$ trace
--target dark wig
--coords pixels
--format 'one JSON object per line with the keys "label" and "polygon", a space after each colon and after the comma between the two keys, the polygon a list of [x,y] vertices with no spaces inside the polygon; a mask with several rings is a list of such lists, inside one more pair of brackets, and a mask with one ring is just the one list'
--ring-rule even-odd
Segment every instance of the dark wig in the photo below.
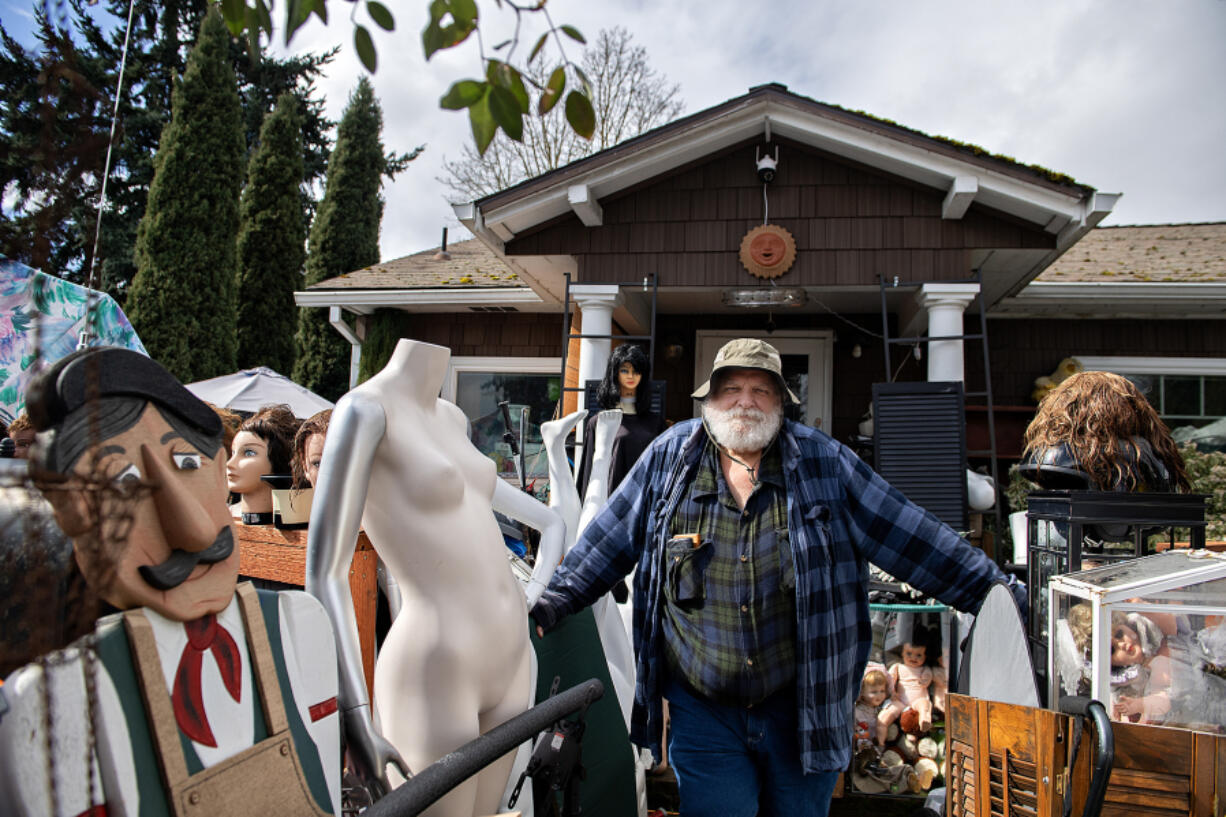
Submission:
{"label": "dark wig", "polygon": [[290,474],[293,455],[293,439],[300,423],[293,414],[288,405],[278,404],[263,407],[254,415],[242,423],[239,430],[252,433],[264,440],[268,447],[268,456],[271,467],[271,473],[279,475]]}
{"label": "dark wig", "polygon": [[650,363],[644,350],[638,345],[624,343],[613,350],[608,362],[606,373],[597,393],[597,402],[600,408],[606,410],[618,407],[621,398],[620,385],[618,379],[618,371],[623,363],[629,363],[641,377],[635,393],[637,412],[644,413],[650,411]]}

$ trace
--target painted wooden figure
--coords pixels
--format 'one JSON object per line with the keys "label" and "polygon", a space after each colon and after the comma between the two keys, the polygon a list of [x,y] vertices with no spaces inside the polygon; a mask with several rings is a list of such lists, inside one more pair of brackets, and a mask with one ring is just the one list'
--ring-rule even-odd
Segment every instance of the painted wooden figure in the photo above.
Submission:
{"label": "painted wooden figure", "polygon": [[328,618],[316,600],[302,592],[264,593],[237,583],[238,556],[228,507],[222,429],[216,414],[149,358],[125,349],[95,348],[73,354],[55,364],[32,385],[26,402],[40,435],[34,452],[37,479],[63,531],[72,539],[77,564],[96,593],[118,612],[100,619],[94,634],[11,673],[2,690],[8,710],[0,720],[0,799],[7,813],[37,815],[288,815],[339,814],[341,757],[334,650]]}

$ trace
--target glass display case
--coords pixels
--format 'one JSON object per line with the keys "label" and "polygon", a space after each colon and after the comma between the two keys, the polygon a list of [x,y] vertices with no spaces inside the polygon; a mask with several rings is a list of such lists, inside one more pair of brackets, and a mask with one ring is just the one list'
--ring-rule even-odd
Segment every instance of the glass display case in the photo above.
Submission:
{"label": "glass display case", "polygon": [[1202,550],[1175,550],[1052,578],[1049,585],[1049,701],[1064,695],[1086,695],[1103,702],[1113,719],[1226,734],[1226,555]]}
{"label": "glass display case", "polygon": [[1030,611],[1028,629],[1032,650],[1032,661],[1041,679],[1046,679],[1048,637],[1047,585],[1052,577],[1100,565],[1116,563],[1155,553],[1161,545],[1172,546],[1177,539],[1188,539],[1192,548],[1203,548],[1205,539],[1205,496],[1199,494],[1106,492],[1082,490],[1033,491],[1028,497],[1027,522],[1027,581]]}

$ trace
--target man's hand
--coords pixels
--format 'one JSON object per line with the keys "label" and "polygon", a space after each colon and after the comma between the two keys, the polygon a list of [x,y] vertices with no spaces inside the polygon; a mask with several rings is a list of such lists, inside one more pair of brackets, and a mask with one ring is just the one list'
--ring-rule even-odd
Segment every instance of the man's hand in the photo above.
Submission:
{"label": "man's hand", "polygon": [[373,801],[377,801],[391,789],[386,771],[387,763],[394,763],[401,775],[407,779],[412,776],[407,766],[395,748],[375,730],[371,721],[368,703],[343,712],[342,726],[349,756],[356,772],[370,793]]}

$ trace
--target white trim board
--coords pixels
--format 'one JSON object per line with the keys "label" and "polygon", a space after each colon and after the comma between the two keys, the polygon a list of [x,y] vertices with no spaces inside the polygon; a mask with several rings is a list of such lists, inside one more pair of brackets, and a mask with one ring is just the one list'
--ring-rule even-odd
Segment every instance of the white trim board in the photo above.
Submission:
{"label": "white trim board", "polygon": [[1093,356],[1073,355],[1086,370],[1106,371],[1121,374],[1203,375],[1226,375],[1226,358],[1166,357],[1132,356]]}

